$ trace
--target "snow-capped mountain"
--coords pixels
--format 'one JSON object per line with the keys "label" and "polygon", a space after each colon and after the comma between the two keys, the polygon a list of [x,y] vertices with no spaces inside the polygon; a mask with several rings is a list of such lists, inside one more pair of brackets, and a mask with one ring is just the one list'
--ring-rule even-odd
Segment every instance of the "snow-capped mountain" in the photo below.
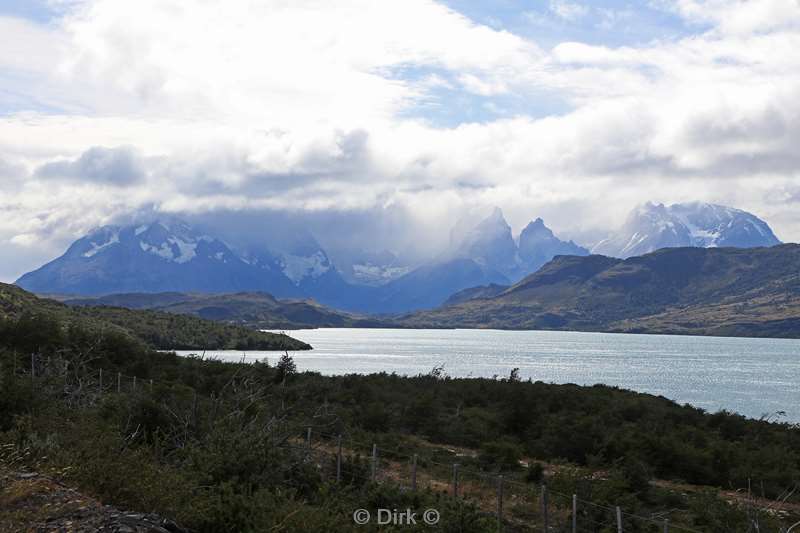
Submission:
{"label": "snow-capped mountain", "polygon": [[661,248],[676,247],[739,247],[746,248],[781,244],[768,225],[753,214],[735,208],[705,203],[686,203],[667,206],[648,202],[632,211],[621,229],[609,238],[599,243],[592,249],[592,253],[624,258],[646,254]]}
{"label": "snow-capped mountain", "polygon": [[107,226],[95,230],[73,244],[63,256],[20,278],[16,283],[21,287],[36,292],[94,295],[127,292],[193,291],[218,293],[245,290],[264,290],[279,296],[293,296],[301,294],[283,274],[267,264],[255,265],[244,260],[219,239],[198,232],[183,222],[170,220],[135,226]]}
{"label": "snow-capped mountain", "polygon": [[108,226],[93,231],[73,244],[63,256],[20,278],[16,284],[33,292],[90,295],[142,292],[189,292],[206,293],[265,292],[280,298],[312,298],[323,304],[347,310],[363,309],[364,302],[372,301],[374,288],[349,284],[343,279],[326,252],[309,232],[297,229],[264,236],[264,245],[243,251],[231,247],[216,237],[199,232],[184,222],[170,220],[135,226]]}
{"label": "snow-capped mountain", "polygon": [[325,304],[346,310],[358,310],[360,303],[369,296],[364,294],[364,287],[347,283],[326,251],[310,232],[300,227],[291,227],[280,233],[266,236],[264,244],[256,250],[251,249],[243,255],[251,263],[279,272],[292,284],[296,292]]}
{"label": "snow-capped mountain", "polygon": [[326,252],[309,232],[301,229],[293,228],[279,235],[266,235],[264,243],[256,247],[252,247],[243,254],[244,258],[251,263],[281,271],[294,285],[299,287],[325,276],[336,269]]}

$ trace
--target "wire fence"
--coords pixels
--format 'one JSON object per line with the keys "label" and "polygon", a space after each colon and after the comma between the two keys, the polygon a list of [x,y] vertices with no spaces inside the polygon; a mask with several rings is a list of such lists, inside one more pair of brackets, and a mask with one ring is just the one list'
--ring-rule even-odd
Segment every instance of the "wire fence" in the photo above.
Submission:
{"label": "wire fence", "polygon": [[[620,507],[600,505],[578,496],[554,491],[545,484],[537,485],[511,479],[506,476],[463,467],[458,463],[447,464],[397,450],[388,450],[366,442],[331,434],[307,432],[305,447],[323,470],[325,465],[340,465],[361,464],[361,469],[350,468],[345,474],[361,476],[360,482],[392,483],[406,490],[415,491],[427,490],[474,503],[483,514],[495,518],[498,525],[518,526],[523,525],[530,529],[545,532],[679,532],[702,533],[698,530],[666,519],[660,519],[623,512]],[[343,482],[342,471],[324,472],[339,484]]]}
{"label": "wire fence", "polygon": [[[305,455],[307,461],[313,464],[323,478],[337,485],[391,484],[405,491],[425,491],[458,500],[472,503],[482,515],[496,520],[498,530],[523,528],[544,533],[667,533],[671,532],[704,533],[699,530],[672,518],[676,510],[672,509],[655,512],[645,516],[627,512],[620,506],[599,504],[578,493],[568,494],[556,491],[546,484],[533,484],[498,473],[493,473],[464,466],[458,462],[446,463],[434,460],[431,455],[422,450],[394,449],[356,438],[352,434],[321,431],[315,423],[294,423],[288,431],[295,436],[280,445]],[[97,370],[70,371],[69,365],[63,359],[31,354],[29,366],[20,364],[15,355],[13,373],[30,377],[32,385],[40,378],[64,377],[64,394],[82,398],[91,403],[108,394],[156,394],[158,385],[175,386],[175,382],[162,382],[133,375]],[[762,508],[749,504],[755,512],[771,512],[792,495],[788,492],[781,501]],[[185,384],[194,398],[192,408],[196,426],[198,391]],[[759,532],[758,516],[754,516],[747,532]],[[800,530],[800,523],[788,528],[781,528],[777,533]]]}

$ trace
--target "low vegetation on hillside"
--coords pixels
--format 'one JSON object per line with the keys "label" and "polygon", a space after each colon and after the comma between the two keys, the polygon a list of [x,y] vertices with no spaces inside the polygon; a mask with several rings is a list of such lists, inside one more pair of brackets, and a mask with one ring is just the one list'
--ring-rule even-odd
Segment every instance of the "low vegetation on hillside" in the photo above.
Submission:
{"label": "low vegetation on hillside", "polygon": [[0,284],[0,318],[12,318],[43,316],[50,317],[65,325],[78,325],[82,328],[99,332],[127,335],[145,343],[152,348],[164,350],[304,350],[312,348],[307,344],[283,334],[267,333],[241,326],[222,323],[191,316],[176,315],[162,312],[108,307],[71,307],[55,301],[38,297],[12,285]]}
{"label": "low vegetation on hillside", "polygon": [[[555,494],[576,494],[593,505],[582,507],[581,520],[599,523],[598,531],[613,527],[613,516],[604,510],[619,505],[629,514],[670,518],[672,524],[710,532],[745,531],[756,522],[762,531],[774,531],[796,517],[800,476],[800,428],[723,413],[710,414],[657,397],[602,386],[588,387],[521,382],[514,373],[503,379],[450,379],[441,367],[417,378],[385,375],[325,377],[314,373],[297,373],[290,358],[251,365],[231,364],[156,352],[124,333],[98,333],[74,323],[66,327],[54,317],[29,315],[3,321],[0,340],[0,460],[7,468],[30,469],[53,476],[119,508],[158,513],[196,531],[364,531],[352,522],[355,508],[440,509],[442,531],[496,531],[492,484],[485,500],[448,497],[452,463],[459,463],[465,475],[463,491],[469,490],[465,472],[481,473],[491,481],[503,473],[509,486],[504,531],[540,530],[535,497],[543,481],[554,492],[553,520],[568,518],[569,503],[556,501]],[[417,454],[427,487],[416,492],[398,489],[391,481],[405,480],[410,454]],[[377,443],[382,452],[385,483],[372,483],[369,443]],[[345,455],[340,484],[334,479],[336,435],[345,435]],[[311,426],[315,451],[330,451],[329,455],[312,455],[306,436]],[[652,531],[633,524],[624,531]]]}
{"label": "low vegetation on hillside", "polygon": [[205,319],[263,329],[295,329],[325,327],[369,327],[380,325],[377,320],[332,309],[309,300],[278,299],[269,294],[261,292],[244,292],[231,294],[139,293],[108,295],[96,298],[69,299],[64,302],[72,306],[91,307],[106,306],[156,310],[174,314],[189,315]]}

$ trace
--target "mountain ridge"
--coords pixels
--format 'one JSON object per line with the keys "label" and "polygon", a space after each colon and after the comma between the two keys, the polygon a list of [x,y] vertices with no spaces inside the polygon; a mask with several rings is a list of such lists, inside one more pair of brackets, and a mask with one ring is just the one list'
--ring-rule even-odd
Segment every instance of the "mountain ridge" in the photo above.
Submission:
{"label": "mountain ridge", "polygon": [[208,320],[241,325],[253,328],[277,330],[286,329],[300,329],[324,327],[373,327],[385,324],[378,320],[331,309],[312,301],[304,300],[282,300],[263,292],[242,292],[229,294],[137,293],[109,295],[93,298],[66,299],[63,303],[75,307],[110,307],[151,310],[180,315],[189,315]]}
{"label": "mountain ridge", "polygon": [[625,259],[594,255],[586,257],[558,256],[535,273],[495,295],[460,301],[446,307],[406,315],[399,322],[408,327],[454,327],[516,329],[555,329],[589,331],[715,335],[800,337],[800,274],[797,269],[800,259],[800,245],[785,244],[773,247],[751,248],[666,248],[646,255]]}

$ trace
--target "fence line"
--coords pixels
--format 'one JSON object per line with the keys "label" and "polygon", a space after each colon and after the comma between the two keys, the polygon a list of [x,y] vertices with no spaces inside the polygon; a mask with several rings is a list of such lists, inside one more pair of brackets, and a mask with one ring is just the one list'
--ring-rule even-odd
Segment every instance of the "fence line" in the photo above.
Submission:
{"label": "fence line", "polygon": [[[570,522],[574,524],[573,531],[577,531],[578,514],[573,515],[580,506],[592,507],[608,512],[614,519],[619,531],[623,531],[622,527],[624,518],[640,521],[660,528],[664,531],[680,531],[690,533],[703,533],[698,530],[683,525],[671,523],[667,520],[658,521],[652,518],[629,513],[623,513],[618,506],[606,506],[579,498],[577,494],[568,495],[553,490],[542,484],[539,494],[539,500],[542,510],[540,517],[544,520],[543,531],[550,531],[547,514],[551,507],[546,495],[557,496],[569,502],[571,507]],[[449,464],[429,460],[425,463],[453,469],[453,475],[449,487],[449,493],[455,497],[459,496],[459,476],[463,479],[467,474],[485,480],[493,480],[498,484],[520,488],[525,492],[532,492],[530,485],[519,481],[505,478],[499,474],[491,474],[483,471],[465,468],[456,463]],[[393,455],[413,462],[417,454],[404,455],[397,450],[386,450],[373,444],[373,452],[382,455]],[[359,442],[349,438],[351,445],[350,449],[365,448],[370,446],[363,441]],[[497,490],[497,507],[501,510],[503,496]],[[316,434],[319,436],[339,439],[342,435]],[[602,524],[590,519],[596,526],[607,526]],[[373,458],[373,480],[376,462]],[[502,515],[498,513],[498,518],[502,519]]]}

